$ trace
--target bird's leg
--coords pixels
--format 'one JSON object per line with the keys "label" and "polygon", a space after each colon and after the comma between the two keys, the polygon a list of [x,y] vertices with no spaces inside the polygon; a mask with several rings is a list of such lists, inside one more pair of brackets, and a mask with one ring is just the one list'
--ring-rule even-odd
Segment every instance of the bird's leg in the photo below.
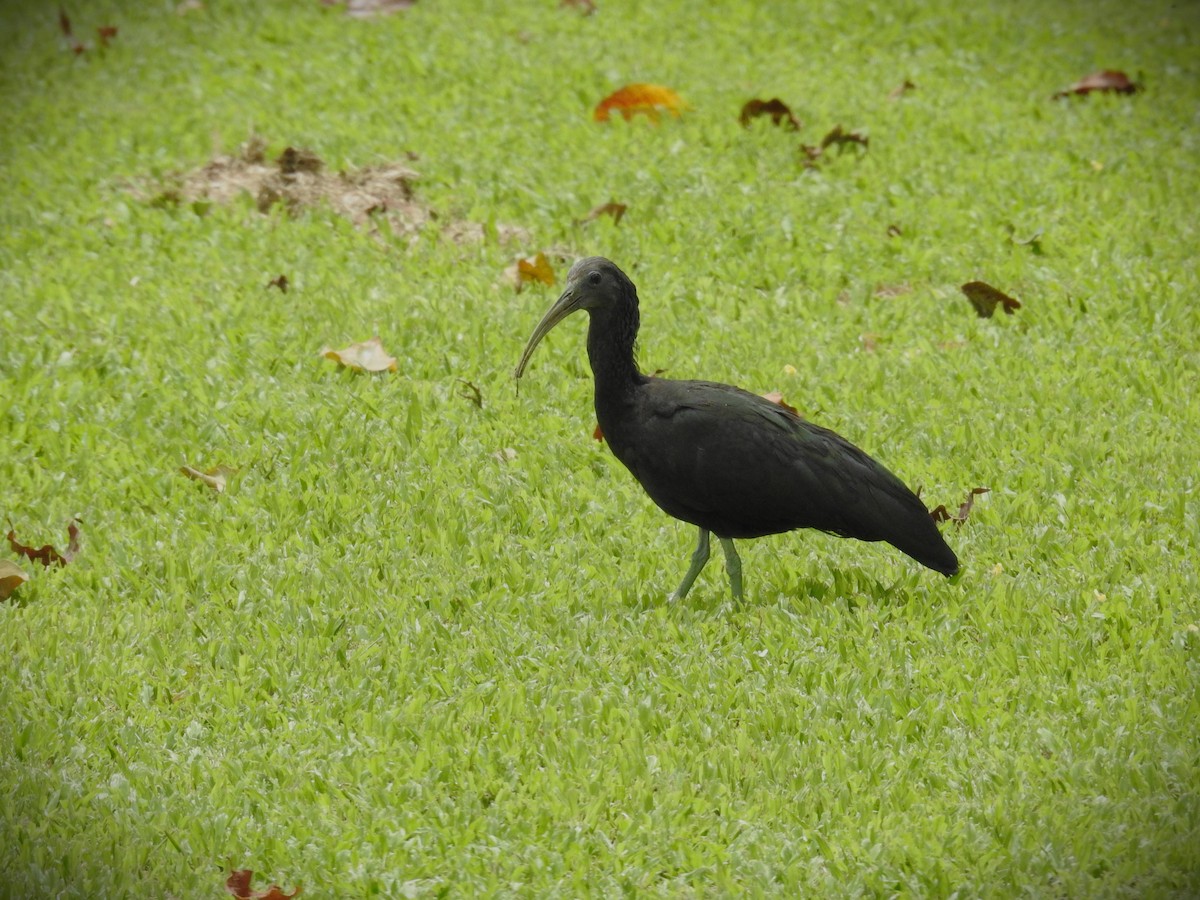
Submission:
{"label": "bird's leg", "polygon": [[692,556],[689,568],[677,590],[671,595],[670,600],[675,601],[682,600],[688,592],[709,558],[709,544],[710,531],[700,527],[698,543]]}
{"label": "bird's leg", "polygon": [[732,539],[719,538],[725,556],[727,573],[730,581],[731,590],[735,600],[739,601],[743,600],[742,575],[742,567],[740,558],[736,550]]}

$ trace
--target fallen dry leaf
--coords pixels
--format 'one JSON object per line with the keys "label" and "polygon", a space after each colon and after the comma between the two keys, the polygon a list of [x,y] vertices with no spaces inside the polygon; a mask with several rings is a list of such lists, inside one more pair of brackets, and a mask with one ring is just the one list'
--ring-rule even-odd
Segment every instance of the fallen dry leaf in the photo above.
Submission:
{"label": "fallen dry leaf", "polygon": [[189,478],[203,483],[216,492],[221,494],[226,489],[228,476],[238,471],[231,467],[220,465],[201,471],[188,465],[184,465],[178,470]]}
{"label": "fallen dry leaf", "polygon": [[78,519],[72,517],[67,526],[69,541],[67,550],[61,553],[48,543],[39,548],[35,548],[21,544],[16,538],[14,529],[11,523],[7,538],[13,552],[34,562],[39,562],[44,566],[48,567],[55,564],[64,566],[71,562],[80,550]]}
{"label": "fallen dry leaf", "polygon": [[604,438],[602,430],[599,424],[597,423],[594,429],[593,434],[594,439],[599,442],[603,442]]}
{"label": "fallen dry leaf", "polygon": [[976,487],[969,491],[965,500],[960,506],[957,513],[951,514],[943,503],[929,512],[935,522],[953,521],[960,527],[967,519],[973,507],[976,496],[989,492],[990,488],[982,487]]}
{"label": "fallen dry leaf", "polygon": [[67,40],[69,48],[77,55],[84,53],[87,48],[79,39],[74,36],[71,22],[64,9],[60,7],[59,12],[59,27],[62,34]]}
{"label": "fallen dry leaf", "polygon": [[29,576],[14,563],[8,560],[0,560],[0,600],[5,600],[24,583],[28,580]]}
{"label": "fallen dry leaf", "polygon": [[253,870],[246,869],[231,872],[226,881],[225,885],[226,891],[239,900],[290,900],[300,894],[303,889],[299,886],[291,893],[286,893],[277,885],[272,883],[266,891],[256,891],[251,888]]}
{"label": "fallen dry leaf", "polygon": [[583,16],[589,16],[596,11],[596,6],[594,0],[560,0],[559,8],[573,8],[580,12]]}
{"label": "fallen dry leaf", "polygon": [[748,127],[752,119],[769,114],[773,124],[778,125],[786,122],[791,130],[799,130],[801,124],[786,104],[780,98],[773,98],[765,102],[759,99],[753,99],[744,104],[739,116],[739,122],[744,127]]}
{"label": "fallen dry leaf", "polygon": [[397,360],[385,351],[380,338],[376,336],[367,341],[354,344],[338,351],[325,346],[320,352],[320,356],[337,361],[341,366],[367,372],[398,371]]}
{"label": "fallen dry leaf", "polygon": [[788,404],[783,398],[781,391],[772,391],[761,395],[763,398],[782,407],[794,415],[800,416],[798,409]]}
{"label": "fallen dry leaf", "polygon": [[907,79],[888,93],[888,99],[898,99],[907,93],[916,89],[916,85]]}
{"label": "fallen dry leaf", "polygon": [[514,448],[506,447],[493,453],[492,457],[503,463],[509,462],[517,458],[517,452]]}
{"label": "fallen dry leaf", "polygon": [[961,289],[970,301],[979,316],[983,318],[991,318],[997,306],[1001,305],[1006,314],[1012,315],[1016,309],[1021,308],[1021,303],[1016,299],[981,281],[973,281],[962,285]]}
{"label": "fallen dry leaf", "polygon": [[519,293],[527,283],[538,282],[551,287],[555,284],[555,274],[545,254],[540,251],[533,256],[519,259],[505,269],[503,274],[506,279]]}
{"label": "fallen dry leaf", "polygon": [[888,237],[891,238],[902,236],[903,232],[899,225],[893,224],[889,224],[886,231]]}
{"label": "fallen dry leaf", "polygon": [[641,113],[647,115],[653,122],[659,122],[661,110],[666,110],[677,118],[686,105],[679,95],[670,89],[660,85],[639,83],[624,86],[603,99],[594,110],[594,121],[608,121],[611,110],[617,110],[627,122],[631,120],[634,114]]}
{"label": "fallen dry leaf", "polygon": [[858,131],[846,131],[839,123],[823,137],[820,146],[823,151],[832,145],[837,145],[840,151],[845,145],[859,145],[869,150],[869,137]]}
{"label": "fallen dry leaf", "polygon": [[607,215],[611,217],[614,225],[618,224],[627,210],[627,205],[611,201],[595,207],[580,219],[575,220],[575,224],[580,225],[588,223],[595,220],[603,215]]}
{"label": "fallen dry leaf", "polygon": [[1124,72],[1117,70],[1103,70],[1089,75],[1067,88],[1052,95],[1052,99],[1059,99],[1063,97],[1074,95],[1082,96],[1094,92],[1109,92],[1127,94],[1132,94],[1139,90],[1139,86],[1130,80]]}
{"label": "fallen dry leaf", "polygon": [[111,26],[101,26],[97,28],[97,33],[99,41],[101,47],[108,47],[111,41],[117,37],[118,31],[118,27],[109,25]]}
{"label": "fallen dry leaf", "polygon": [[469,401],[479,408],[483,408],[482,393],[480,388],[470,381],[458,379],[458,382],[461,388],[458,392],[458,396]]}
{"label": "fallen dry leaf", "polygon": [[286,294],[289,286],[289,281],[286,274],[282,274],[268,282],[267,287],[277,287],[282,293]]}

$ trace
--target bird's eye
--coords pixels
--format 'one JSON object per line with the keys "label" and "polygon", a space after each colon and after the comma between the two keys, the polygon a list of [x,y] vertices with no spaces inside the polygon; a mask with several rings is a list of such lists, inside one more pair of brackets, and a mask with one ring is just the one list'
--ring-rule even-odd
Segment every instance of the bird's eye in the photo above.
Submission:
{"label": "bird's eye", "polygon": [[598,285],[601,283],[602,277],[601,273],[598,271],[592,271],[588,277],[588,282],[592,285]]}

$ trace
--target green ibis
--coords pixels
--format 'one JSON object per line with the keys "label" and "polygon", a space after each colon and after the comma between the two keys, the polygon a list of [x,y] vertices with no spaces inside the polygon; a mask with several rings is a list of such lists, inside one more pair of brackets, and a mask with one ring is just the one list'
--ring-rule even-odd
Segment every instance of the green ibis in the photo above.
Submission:
{"label": "green ibis", "polygon": [[564,291],[533,330],[514,373],[519,380],[542,337],[571,313],[584,309],[590,316],[586,347],[594,379],[595,410],[600,430],[611,449],[663,511],[700,529],[690,566],[672,599],[683,599],[709,558],[710,534],[717,536],[724,552],[732,593],[739,601],[743,595],[740,560],[733,539],[753,538],[806,527],[865,541],[885,541],[925,566],[950,577],[958,571],[958,560],[941,535],[925,505],[895,474],[835,432],[811,423],[774,402],[731,385],[706,381],[665,379],[640,373],[633,351],[639,328],[639,303],[635,285],[616,264],[600,256],[578,260],[570,270]]}

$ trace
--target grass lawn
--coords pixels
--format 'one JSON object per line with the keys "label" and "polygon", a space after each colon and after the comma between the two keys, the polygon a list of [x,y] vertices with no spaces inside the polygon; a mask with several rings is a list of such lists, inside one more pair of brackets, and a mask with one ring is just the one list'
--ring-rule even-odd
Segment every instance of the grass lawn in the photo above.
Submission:
{"label": "grass lawn", "polygon": [[[66,543],[65,522],[80,516],[82,547],[70,565],[44,568],[0,546],[32,578],[0,605],[0,896],[220,897],[230,868],[318,897],[518,895],[1186,897],[1200,895],[1200,216],[1200,6],[1184,2],[633,3],[599,0],[593,16],[551,1],[418,4],[392,17],[357,19],[317,2],[71,3],[74,54],[53,6],[26,0],[0,10],[0,514],[25,544]],[[718,552],[684,603],[665,602],[686,568],[695,530],[659,512],[594,431],[582,315],[555,329],[516,391],[511,368],[576,255],[606,254],[631,274],[642,296],[642,368],[772,391],[877,456],[936,506],[987,486],[964,525],[943,527],[965,570],[951,583],[888,548],[804,532],[742,542],[747,602],[732,604]],[[411,201],[429,220],[396,232],[378,210],[358,225],[326,203],[304,208],[194,199],[186,175],[258,135],[269,167],[287,146],[315,152],[329,175],[400,163],[416,172]],[[631,81],[666,84],[689,104],[680,118],[592,121],[599,100]],[[378,334],[398,371],[364,375],[319,355]],[[1051,100],[1053,93],[1105,67],[1127,71],[1145,90]],[[978,318],[958,286],[981,279],[1022,301],[1016,314]],[[737,119],[746,100],[781,97],[802,122],[801,131]],[[545,250],[560,281],[513,290],[504,267]],[[807,166],[803,150],[838,125],[870,137]],[[236,468],[219,494],[178,469]],[[576,221],[608,200],[629,205],[623,220]]]}

